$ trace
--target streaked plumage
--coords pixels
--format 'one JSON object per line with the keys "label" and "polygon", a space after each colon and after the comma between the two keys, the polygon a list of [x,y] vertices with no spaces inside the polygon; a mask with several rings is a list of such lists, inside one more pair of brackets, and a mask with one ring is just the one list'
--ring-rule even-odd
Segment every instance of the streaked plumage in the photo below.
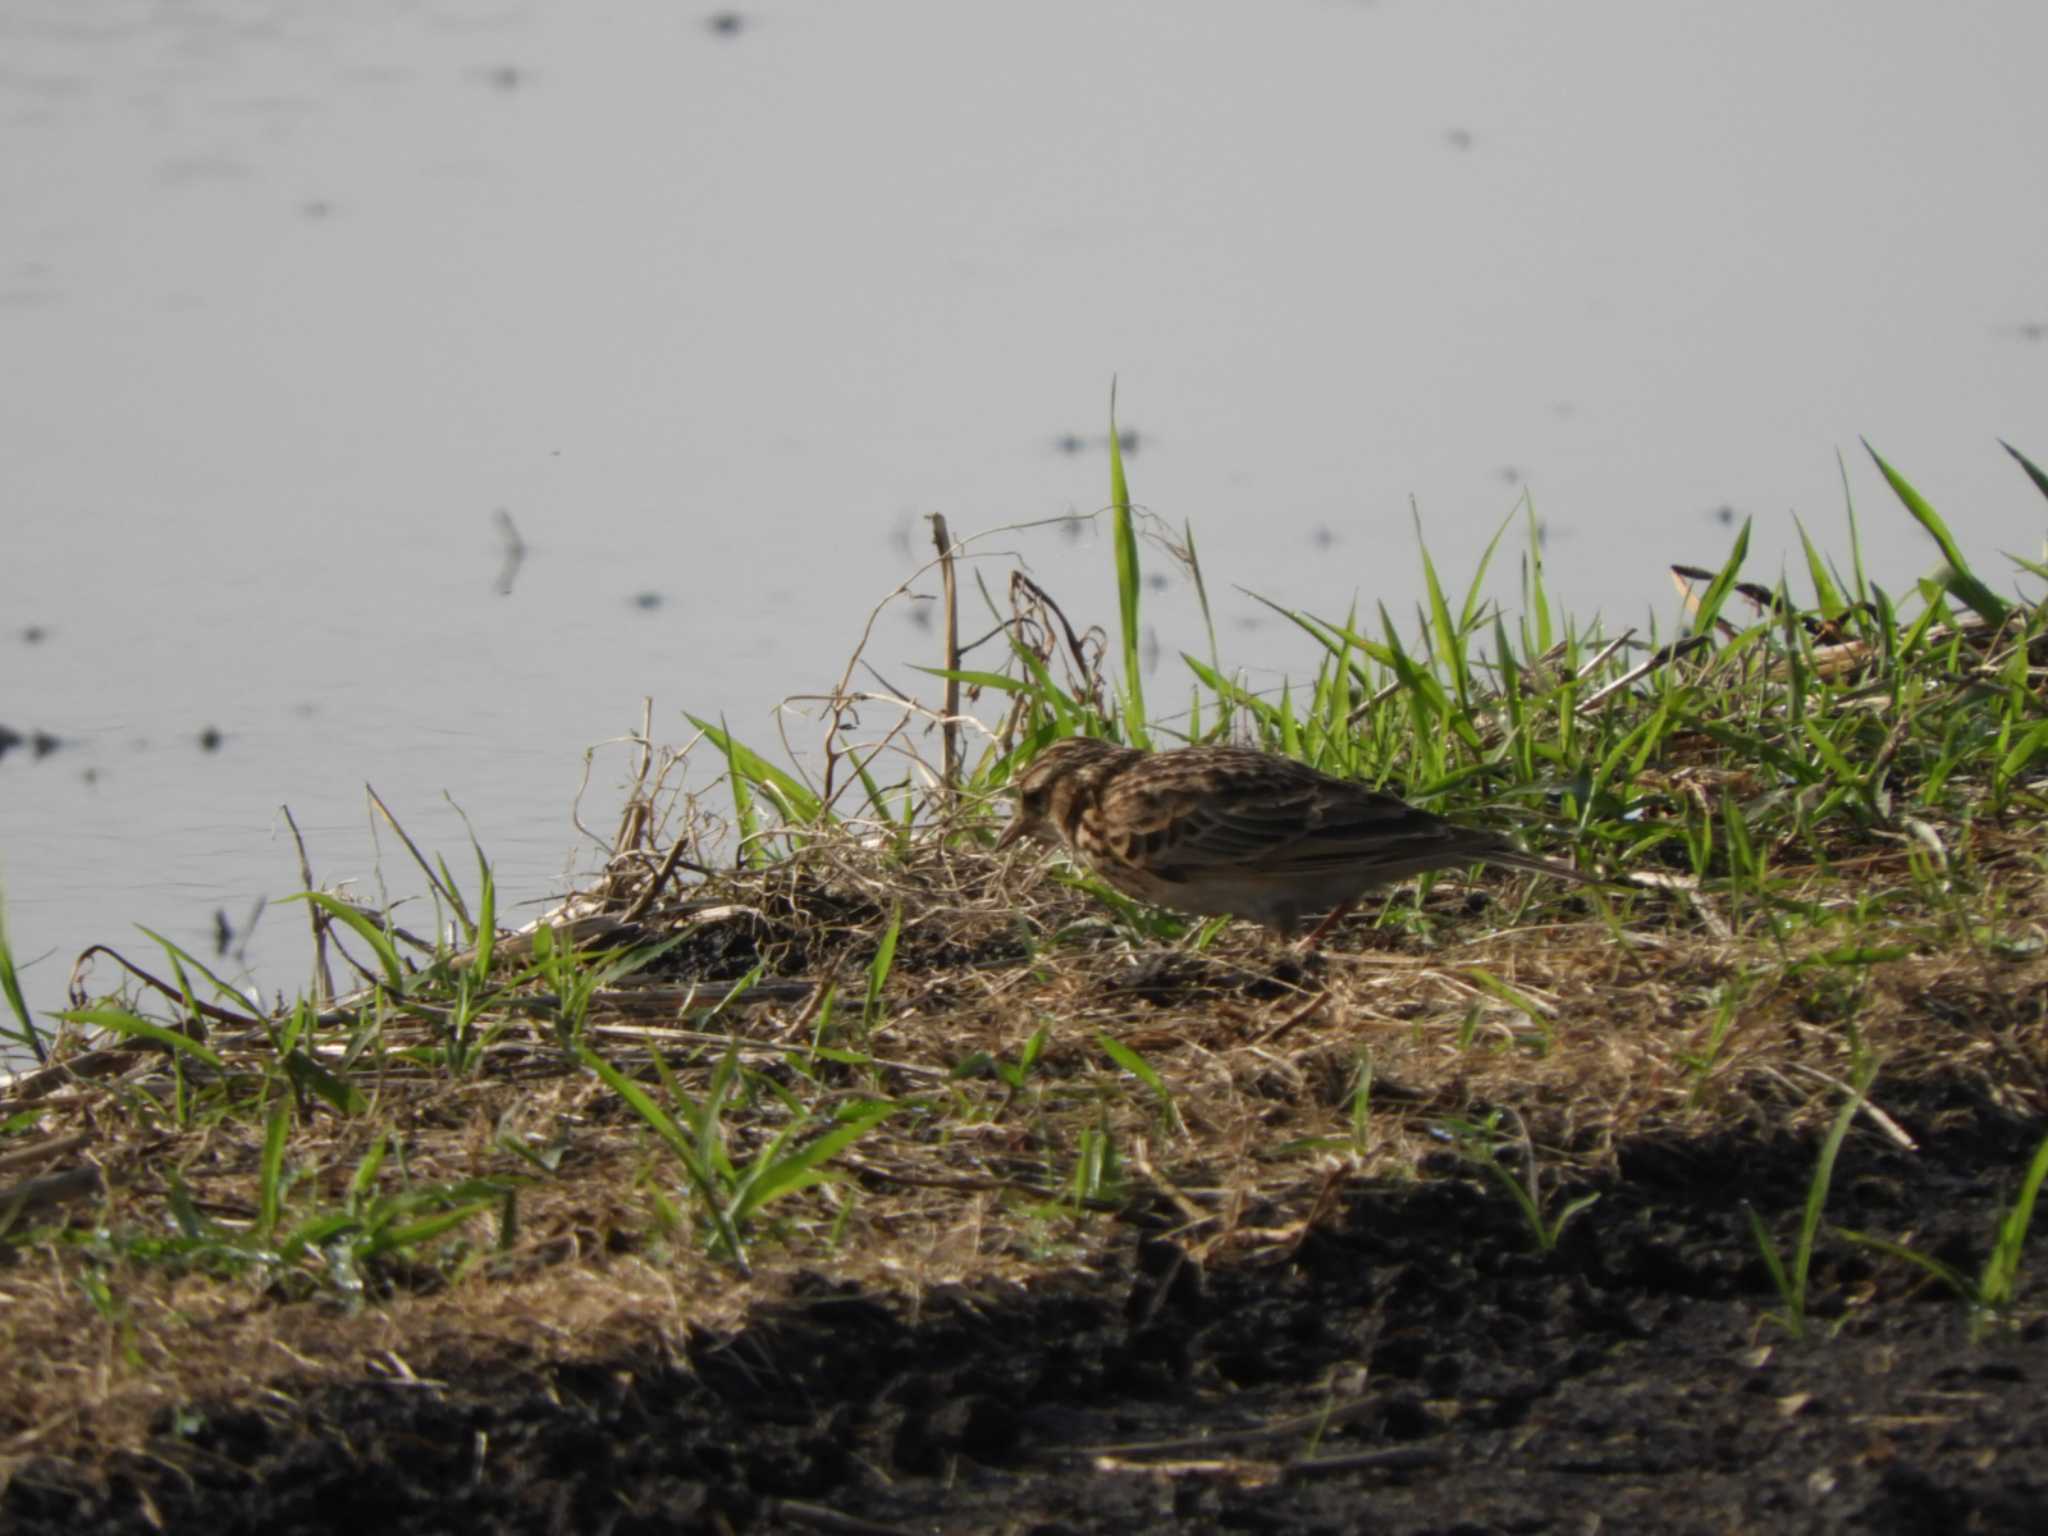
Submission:
{"label": "streaked plumage", "polygon": [[1016,778],[1017,811],[997,842],[1000,849],[1026,836],[1063,844],[1105,882],[1134,898],[1189,913],[1244,916],[1288,935],[1306,914],[1335,909],[1309,942],[1366,890],[1421,872],[1487,863],[1584,883],[1601,883],[1566,865],[1525,854],[1494,832],[1462,826],[1290,759],[1247,748],[1201,745],[1152,754],[1094,739],[1069,737],[1047,747]]}

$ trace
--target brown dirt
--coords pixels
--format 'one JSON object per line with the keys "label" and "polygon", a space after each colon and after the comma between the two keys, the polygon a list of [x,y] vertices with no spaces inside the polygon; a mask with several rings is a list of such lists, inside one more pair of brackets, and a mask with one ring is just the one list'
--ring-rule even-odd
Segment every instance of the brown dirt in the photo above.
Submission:
{"label": "brown dirt", "polygon": [[[1745,1223],[1746,1197],[1785,1239],[1796,1225],[1813,1148],[1791,1141],[1624,1148],[1617,1183],[1542,1257],[1510,1203],[1447,1159],[1426,1182],[1355,1190],[1295,1244],[1260,1261],[1201,1266],[1170,1232],[1129,1229],[1086,1270],[904,1299],[813,1276],[736,1329],[695,1332],[666,1358],[640,1351],[536,1362],[516,1351],[412,1361],[420,1379],[332,1382],[162,1412],[147,1443],[91,1474],[69,1461],[32,1461],[15,1471],[0,1512],[15,1531],[705,1531],[841,1530],[1054,1532],[1235,1531],[2039,1531],[2048,1501],[2048,1339],[2041,1286],[2023,1274],[2019,1324],[1971,1342],[1963,1310],[1909,1267],[1828,1241],[1815,1267],[1812,1337],[1797,1343],[1762,1318],[1775,1301]],[[1974,1266],[2040,1127],[2010,1121],[1960,1087],[1932,1082],[1887,1109],[1924,1147],[1912,1155],[1864,1134],[1846,1150],[1828,1215]]]}
{"label": "brown dirt", "polygon": [[[81,1299],[82,1230],[1,1262],[0,1528],[29,1532],[192,1531],[956,1532],[2039,1531],[2048,1502],[2048,1295],[2036,1250],[2009,1322],[1973,1342],[1964,1310],[1918,1269],[1827,1237],[1816,1256],[1810,1337],[1797,1342],[1765,1317],[1776,1304],[1742,1202],[1791,1246],[1815,1152],[1849,1070],[1848,1022],[1884,1060],[1876,1104],[1844,1145],[1827,1220],[1909,1242],[1973,1274],[2048,1118],[2048,958],[2017,945],[2003,959],[1941,943],[1867,960],[1742,955],[1690,909],[1646,896],[1613,928],[1569,896],[1532,922],[1518,885],[1443,891],[1399,930],[1352,926],[1328,960],[1302,969],[1235,929],[1207,955],[1120,943],[1082,899],[937,855],[868,892],[862,865],[758,889],[592,1015],[590,1039],[648,1082],[652,1049],[698,1095],[719,1056],[680,993],[767,962],[771,983],[708,1026],[738,1039],[751,1072],[825,1106],[883,1089],[912,1105],[837,1161],[856,1198],[838,1207],[794,1202],[759,1248],[753,1281],[662,1235],[649,1190],[675,1184],[667,1156],[607,1087],[564,1062],[545,1021],[519,1016],[464,1079],[390,1060],[365,1078],[421,1181],[531,1173],[507,1138],[562,1159],[521,1196],[519,1242],[468,1267],[392,1266],[352,1312],[310,1270],[264,1284],[115,1262],[118,1327]],[[41,1100],[50,1151],[86,1143],[109,1192],[93,1223],[161,1232],[168,1167],[221,1219],[249,1217],[261,1120],[244,1115],[183,1132],[126,1126],[122,1106],[169,1094],[147,1052]],[[853,1013],[876,929],[900,901],[904,936],[866,1076],[790,1072],[787,1043],[811,1037],[816,978],[838,976]],[[1553,1209],[1580,1191],[1602,1194],[1543,1256],[1512,1202],[1442,1140],[1442,1122],[1499,1110],[1528,1135]],[[334,1200],[374,1127],[313,1106],[294,1138],[300,1197]],[[1059,1212],[1080,1132],[1101,1125],[1128,1159],[1114,1211]],[[1098,1030],[1141,1052],[1173,1094],[1178,1126],[1097,1047]],[[1039,1025],[1050,1041],[1024,1093],[970,1063],[1014,1060]],[[2006,912],[2017,933],[2042,919],[2039,875],[2021,869]],[[1352,1124],[1352,1089],[1364,1050],[1374,1071],[1370,1126]],[[774,1131],[775,1100],[762,1094],[739,1152]],[[260,1078],[264,1045],[213,1040]]]}

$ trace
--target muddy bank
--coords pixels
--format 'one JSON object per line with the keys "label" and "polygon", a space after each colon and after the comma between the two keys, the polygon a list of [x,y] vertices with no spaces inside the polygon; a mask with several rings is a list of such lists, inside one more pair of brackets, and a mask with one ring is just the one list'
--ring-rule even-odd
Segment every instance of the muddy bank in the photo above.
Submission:
{"label": "muddy bank", "polygon": [[[1626,1149],[1619,1179],[1544,1256],[1512,1204],[1446,1159],[1437,1179],[1353,1190],[1288,1251],[1259,1262],[1200,1266],[1172,1236],[1165,1210],[1134,1221],[1094,1267],[1028,1285],[890,1298],[819,1277],[738,1333],[695,1335],[677,1358],[618,1357],[534,1366],[514,1358],[414,1360],[420,1380],[320,1386],[303,1395],[196,1405],[165,1417],[146,1452],[117,1457],[104,1477],[68,1462],[18,1467],[0,1511],[19,1532],[214,1531],[960,1531],[1131,1533],[1150,1531],[2038,1531],[2048,1504],[2048,1332],[2034,1268],[2022,1271],[2017,1321],[1972,1341],[1966,1312],[1917,1269],[1831,1239],[1816,1254],[1810,1336],[1797,1341],[1765,1317],[1777,1304],[1740,1203],[1748,1197],[1789,1244],[1813,1161],[1810,1141],[1723,1142]],[[1901,1238],[1974,1272],[2040,1129],[1927,1087],[1914,1103],[1888,1105],[1920,1150],[1859,1130],[1844,1151],[1829,1221]]]}

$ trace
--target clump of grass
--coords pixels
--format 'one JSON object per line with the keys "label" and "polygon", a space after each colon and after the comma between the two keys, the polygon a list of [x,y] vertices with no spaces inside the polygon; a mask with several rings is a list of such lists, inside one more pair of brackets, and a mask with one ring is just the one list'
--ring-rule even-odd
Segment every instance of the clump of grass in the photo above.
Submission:
{"label": "clump of grass", "polygon": [[[946,589],[986,608],[979,626],[948,613],[942,706],[849,680],[813,700],[824,742],[814,762],[773,763],[723,723],[690,717],[730,811],[677,789],[689,752],[659,753],[645,724],[627,805],[592,888],[519,933],[500,932],[496,883],[480,849],[472,892],[395,828],[433,895],[428,935],[304,882],[319,961],[352,968],[359,985],[270,1006],[162,939],[163,965],[67,1011],[55,1046],[21,1005],[1,933],[0,978],[22,1043],[51,1062],[0,1088],[0,1242],[39,1261],[0,1272],[11,1320],[41,1316],[55,1338],[81,1306],[125,1370],[152,1372],[152,1301],[195,1279],[402,1312],[414,1301],[596,1274],[607,1298],[635,1285],[670,1317],[771,1295],[776,1276],[827,1262],[878,1288],[1101,1259],[1124,1211],[1164,1220],[1203,1256],[1287,1253],[1349,1178],[1412,1179],[1443,1131],[1514,1200],[1542,1252],[1592,1206],[1545,1190],[1606,1175],[1630,1139],[1826,1128],[1791,1261],[1757,1228],[1789,1328],[1805,1326],[1809,1266],[1850,1111],[1812,1088],[1862,1033],[1899,1084],[2047,1051],[2020,1012],[2048,975],[2040,825],[2048,747],[2039,702],[2048,646],[2039,596],[1993,591],[1921,496],[1881,460],[1878,470],[1941,551],[1941,570],[1897,594],[1866,577],[1852,515],[1846,572],[1805,539],[1804,590],[1746,584],[1747,525],[1719,563],[1683,577],[1683,613],[1615,634],[1560,613],[1547,588],[1531,510],[1515,616],[1489,601],[1484,582],[1512,516],[1459,584],[1423,548],[1414,613],[1279,611],[1308,659],[1280,689],[1254,689],[1220,657],[1192,531],[1167,534],[1135,504],[1113,430],[1109,505],[1119,607],[1112,630],[1075,624],[1050,590],[1020,571],[1000,590],[958,579],[974,544],[938,538]],[[1459,818],[1500,825],[1635,883],[1592,900],[1536,882],[1421,880],[1352,920],[1320,967],[1287,969],[1247,926],[1154,912],[1058,866],[989,856],[1003,788],[1052,739],[1080,731],[1150,746],[1230,738],[1287,753]],[[1143,562],[1159,552],[1194,585],[1209,633],[1170,715],[1151,715],[1141,665]],[[2040,1157],[1974,1295],[2010,1308]],[[48,1402],[0,1407],[0,1432],[49,1419]],[[2017,560],[2016,588],[2048,572]]]}
{"label": "clump of grass", "polygon": [[[890,1114],[896,1106],[886,1103],[862,1104],[841,1111],[837,1125],[791,1147],[791,1137],[811,1123],[813,1116],[781,1095],[795,1113],[759,1153],[742,1164],[734,1160],[728,1140],[727,1109],[749,1086],[735,1045],[718,1058],[705,1099],[697,1101],[686,1092],[658,1050],[652,1058],[669,1100],[680,1110],[680,1122],[633,1079],[592,1051],[580,1050],[579,1057],[650,1126],[675,1154],[712,1234],[711,1251],[749,1272],[742,1236],[758,1212],[775,1200],[826,1181],[825,1164]],[[679,1230],[687,1225],[671,1202],[658,1194],[656,1206],[665,1227]]]}

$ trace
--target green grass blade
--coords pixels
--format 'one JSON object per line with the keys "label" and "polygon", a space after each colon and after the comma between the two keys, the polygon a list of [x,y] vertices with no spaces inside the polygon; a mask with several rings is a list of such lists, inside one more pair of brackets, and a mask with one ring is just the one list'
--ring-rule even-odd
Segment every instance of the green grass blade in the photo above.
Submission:
{"label": "green grass blade", "polygon": [[951,669],[913,664],[910,670],[921,672],[943,680],[956,681],[969,686],[1015,695],[1031,695],[1035,690],[1033,683],[1006,674],[964,669]]}
{"label": "green grass blade", "polygon": [[1534,1197],[1512,1170],[1505,1166],[1491,1150],[1482,1150],[1476,1157],[1481,1166],[1510,1197],[1519,1210],[1541,1249],[1548,1249],[1552,1244],[1546,1240],[1547,1230],[1540,1207]]}
{"label": "green grass blade", "polygon": [[1164,1099],[1170,1097],[1169,1090],[1154,1068],[1138,1053],[1105,1032],[1096,1033],[1096,1043],[1119,1067],[1135,1076],[1156,1095]]}
{"label": "green grass blade", "polygon": [[1794,520],[1800,539],[1810,579],[1814,587],[1816,606],[1824,617],[1831,619],[1838,617],[1846,610],[1847,604],[1833,580],[1826,561],[1801,523],[1795,515]]}
{"label": "green grass blade", "polygon": [[1809,717],[1802,722],[1805,736],[1839,783],[1853,790],[1861,797],[1867,794],[1866,776],[1852,765],[1840,749],[1815,720]]}
{"label": "green grass blade", "polygon": [[1567,1224],[1578,1215],[1600,1202],[1601,1194],[1597,1190],[1577,1196],[1565,1203],[1547,1229],[1544,1247],[1546,1251],[1555,1249]]}
{"label": "green grass blade", "polygon": [[1693,619],[1692,632],[1699,635],[1710,632],[1737,578],[1746,556],[1751,530],[1751,520],[1746,517],[1729,556],[1701,599]]}
{"label": "green grass blade", "polygon": [[496,939],[495,922],[495,882],[492,869],[480,846],[476,846],[472,841],[478,864],[480,883],[479,907],[474,927],[475,960],[472,971],[479,981],[487,979],[490,973]]}
{"label": "green grass blade", "polygon": [[2028,764],[2048,746],[2048,720],[2038,723],[2023,735],[2002,758],[1997,767],[1996,778],[2001,784],[2009,783],[2026,768]]}
{"label": "green grass blade", "polygon": [[2002,621],[2009,610],[2009,605],[1990,591],[1971,571],[1965,558],[1945,523],[1920,493],[1891,467],[1866,440],[1864,446],[1888,483],[1913,517],[1935,539],[1948,566],[1942,582],[1950,592],[1984,619],[1995,624]]}
{"label": "green grass blade", "polygon": [[2048,475],[2023,453],[2015,447],[2001,439],[1999,444],[2013,458],[2018,462],[2033,484],[2044,496],[2048,496]]}
{"label": "green grass blade", "polygon": [[1751,1228],[1753,1238],[1771,1280],[1785,1310],[1784,1318],[1788,1328],[1796,1338],[1803,1333],[1803,1294],[1796,1293],[1777,1248],[1762,1219],[1752,1207],[1745,1203],[1743,1207]]}
{"label": "green grass blade", "polygon": [[1510,1007],[1528,1016],[1532,1022],[1547,1032],[1550,1019],[1549,1011],[1528,995],[1486,969],[1476,966],[1465,966],[1462,974],[1476,985]]}
{"label": "green grass blade", "polygon": [[[1382,649],[1386,664],[1402,687],[1414,722],[1416,746],[1434,771],[1443,761],[1443,729],[1447,729],[1476,752],[1483,748],[1468,712],[1454,705],[1435,676],[1417,665],[1401,646],[1390,617],[1383,607],[1380,613],[1385,642],[1384,648],[1375,647],[1376,658]],[[1362,637],[1358,637],[1362,649],[1366,645]]]}
{"label": "green grass blade", "polygon": [[474,1218],[500,1209],[501,1199],[495,1195],[491,1198],[471,1202],[417,1221],[384,1229],[364,1245],[363,1257],[375,1257],[423,1244]]}
{"label": "green grass blade", "polygon": [[[161,947],[177,966],[188,966],[197,971],[214,987],[217,996],[234,1002],[238,1008],[246,1009],[251,1001],[245,993],[220,976],[202,961],[172,940],[142,924],[136,924],[137,929]],[[187,986],[187,1003],[193,1002]]]}
{"label": "green grass blade", "polygon": [[1277,729],[1279,722],[1279,712],[1274,705],[1243,688],[1194,656],[1183,652],[1182,658],[1196,676],[1220,701],[1248,711],[1267,725]]}
{"label": "green grass blade", "polygon": [[1528,525],[1528,544],[1525,567],[1524,594],[1525,613],[1534,623],[1534,633],[1528,642],[1534,655],[1545,654],[1553,645],[1553,626],[1548,595],[1543,573],[1541,528],[1534,511],[1533,497],[1525,493],[1524,500]]}
{"label": "green grass blade", "polygon": [[47,1063],[47,1048],[28,1008],[19,981],[5,925],[4,899],[0,899],[0,993],[4,993],[10,1010],[19,1026],[14,1029],[0,1029],[0,1038],[27,1045],[39,1065]]}
{"label": "green grass blade", "polygon": [[721,1244],[745,1273],[744,1248],[727,1218],[712,1181],[689,1137],[641,1086],[583,1044],[574,1048],[579,1061],[609,1086],[671,1147],[716,1229]]}
{"label": "green grass blade", "polygon": [[1451,614],[1439,579],[1424,538],[1418,510],[1411,501],[1411,514],[1421,558],[1437,655],[1450,672],[1454,692],[1462,709],[1468,707],[1469,693],[1462,636]]}
{"label": "green grass blade", "polygon": [[268,1115],[259,1167],[258,1189],[259,1193],[258,1231],[264,1241],[268,1241],[276,1231],[281,1213],[284,1158],[290,1121],[289,1103],[280,1096]]}
{"label": "green grass blade", "polygon": [[282,898],[286,902],[304,900],[312,902],[356,933],[372,949],[384,973],[389,990],[395,994],[402,994],[405,989],[404,967],[393,942],[386,932],[345,902],[324,892],[304,892]]}
{"label": "green grass blade", "polygon": [[459,887],[445,858],[438,853],[435,856],[435,866],[438,871],[437,889],[449,900],[463,943],[475,944],[476,924],[461,896]]}
{"label": "green grass blade", "polygon": [[[1059,736],[1084,733],[1085,725],[1092,712],[1086,705],[1058,686],[1046,664],[1011,633],[1012,652],[1029,676],[1031,685],[1023,694],[1052,716]],[[1030,724],[1035,729],[1043,724],[1035,719]]]}
{"label": "green grass blade", "polygon": [[351,1209],[359,1207],[370,1197],[376,1186],[377,1177],[390,1145],[390,1132],[379,1131],[352,1174],[348,1188],[348,1201]]}
{"label": "green grass blade", "polygon": [[900,902],[892,911],[890,922],[867,969],[867,987],[863,1012],[864,1027],[871,1029],[880,1021],[883,990],[892,969],[901,927],[902,911]]}
{"label": "green grass blade", "polygon": [[183,1236],[194,1241],[211,1240],[219,1235],[219,1227],[198,1210],[183,1177],[176,1168],[168,1168],[165,1174],[167,1182],[167,1200],[174,1222]]}
{"label": "green grass blade", "polygon": [[362,1223],[358,1217],[345,1211],[324,1211],[311,1216],[290,1229],[275,1245],[278,1259],[288,1265],[298,1262],[308,1249],[326,1247],[339,1238],[361,1229]]}
{"label": "green grass blade", "polygon": [[1098,1031],[1095,1038],[1098,1045],[1119,1067],[1135,1076],[1156,1097],[1167,1127],[1176,1132],[1181,1129],[1181,1121],[1170,1088],[1143,1056],[1105,1032]]}
{"label": "green grass blade", "polygon": [[734,1171],[726,1146],[726,1135],[723,1118],[729,1094],[741,1074],[737,1040],[727,1046],[713,1071],[704,1101],[696,1116],[696,1150],[700,1165],[715,1183],[728,1183]]}
{"label": "green grass blade", "polygon": [[1870,601],[1871,595],[1863,564],[1859,526],[1856,518],[1853,491],[1845,457],[1837,450],[1838,474],[1843,492],[1845,517],[1848,527],[1850,542],[1851,565],[1854,581],[1854,598],[1858,603]]}
{"label": "green grass blade", "polygon": [[[1211,608],[1193,534],[1191,521],[1184,521],[1184,544],[1208,641],[1209,657],[1211,669],[1220,673],[1222,669]],[[1224,710],[1218,723],[1220,728],[1227,733],[1230,722],[1228,711]]]}
{"label": "green grass blade", "polygon": [[1482,601],[1482,588],[1486,573],[1502,539],[1514,519],[1512,510],[1501,524],[1480,554],[1473,576],[1469,584],[1459,618],[1459,633],[1461,637],[1471,632],[1479,617]]}
{"label": "green grass blade", "polygon": [[1858,1230],[1837,1227],[1833,1229],[1833,1234],[1857,1245],[1913,1264],[1952,1289],[1959,1298],[1966,1301],[1978,1300],[1978,1291],[1961,1272],[1938,1258],[1900,1243]]}
{"label": "green grass blade", "polygon": [[754,1212],[776,1198],[810,1186],[824,1177],[819,1168],[895,1111],[892,1105],[873,1105],[855,1112],[843,1123],[817,1137],[786,1156],[775,1157],[756,1177],[748,1181],[728,1214],[735,1225],[743,1225]]}
{"label": "green grass blade", "polygon": [[741,766],[736,743],[722,729],[710,739],[721,745],[727,760],[727,780],[734,806],[734,827],[737,834],[737,862],[742,868],[757,863],[765,857],[757,842],[760,825],[751,788],[751,781]]}
{"label": "green grass blade", "polygon": [[2002,1219],[1992,1252],[1987,1258],[1978,1288],[1979,1298],[1984,1305],[1994,1307],[2006,1305],[2012,1297],[2025,1239],[2031,1223],[2039,1191],[2048,1174],[2048,1137],[2044,1137],[2037,1149],[2018,1195]]}
{"label": "green grass blade", "polygon": [[57,1016],[64,1021],[108,1029],[124,1036],[146,1040],[166,1047],[220,1070],[225,1070],[221,1058],[207,1046],[181,1033],[137,1016],[125,1010],[110,1008],[90,1008],[63,1012]]}
{"label": "green grass blade", "polygon": [[690,925],[662,940],[614,953],[612,957],[596,967],[593,973],[595,989],[605,988],[644,969],[669,951],[697,936],[696,926]]}
{"label": "green grass blade", "polygon": [[332,1073],[303,1050],[293,1049],[281,1058],[287,1074],[296,1089],[313,1094],[346,1116],[368,1113],[369,1101],[352,1083]]}
{"label": "green grass blade", "polygon": [[823,819],[824,806],[819,796],[800,781],[739,742],[723,727],[686,712],[686,718],[727,756],[732,771],[755,784],[772,791],[798,821],[809,823]]}
{"label": "green grass blade", "polygon": [[1865,1061],[1852,1076],[1848,1098],[1836,1115],[1824,1142],[1809,1184],[1792,1276],[1792,1285],[1803,1306],[1814,1248],[1840,1148],[1875,1076],[1876,1063]]}
{"label": "green grass blade", "polygon": [[297,1001],[276,1037],[275,1047],[280,1055],[290,1055],[295,1051],[300,1041],[306,1038],[317,1026],[317,1017],[310,1002],[302,995]]}
{"label": "green grass blade", "polygon": [[1116,417],[1116,388],[1113,380],[1110,405],[1109,442],[1113,530],[1124,674],[1124,735],[1130,744],[1144,750],[1150,747],[1140,670],[1139,625],[1141,575],[1131,502],[1125,472]]}

